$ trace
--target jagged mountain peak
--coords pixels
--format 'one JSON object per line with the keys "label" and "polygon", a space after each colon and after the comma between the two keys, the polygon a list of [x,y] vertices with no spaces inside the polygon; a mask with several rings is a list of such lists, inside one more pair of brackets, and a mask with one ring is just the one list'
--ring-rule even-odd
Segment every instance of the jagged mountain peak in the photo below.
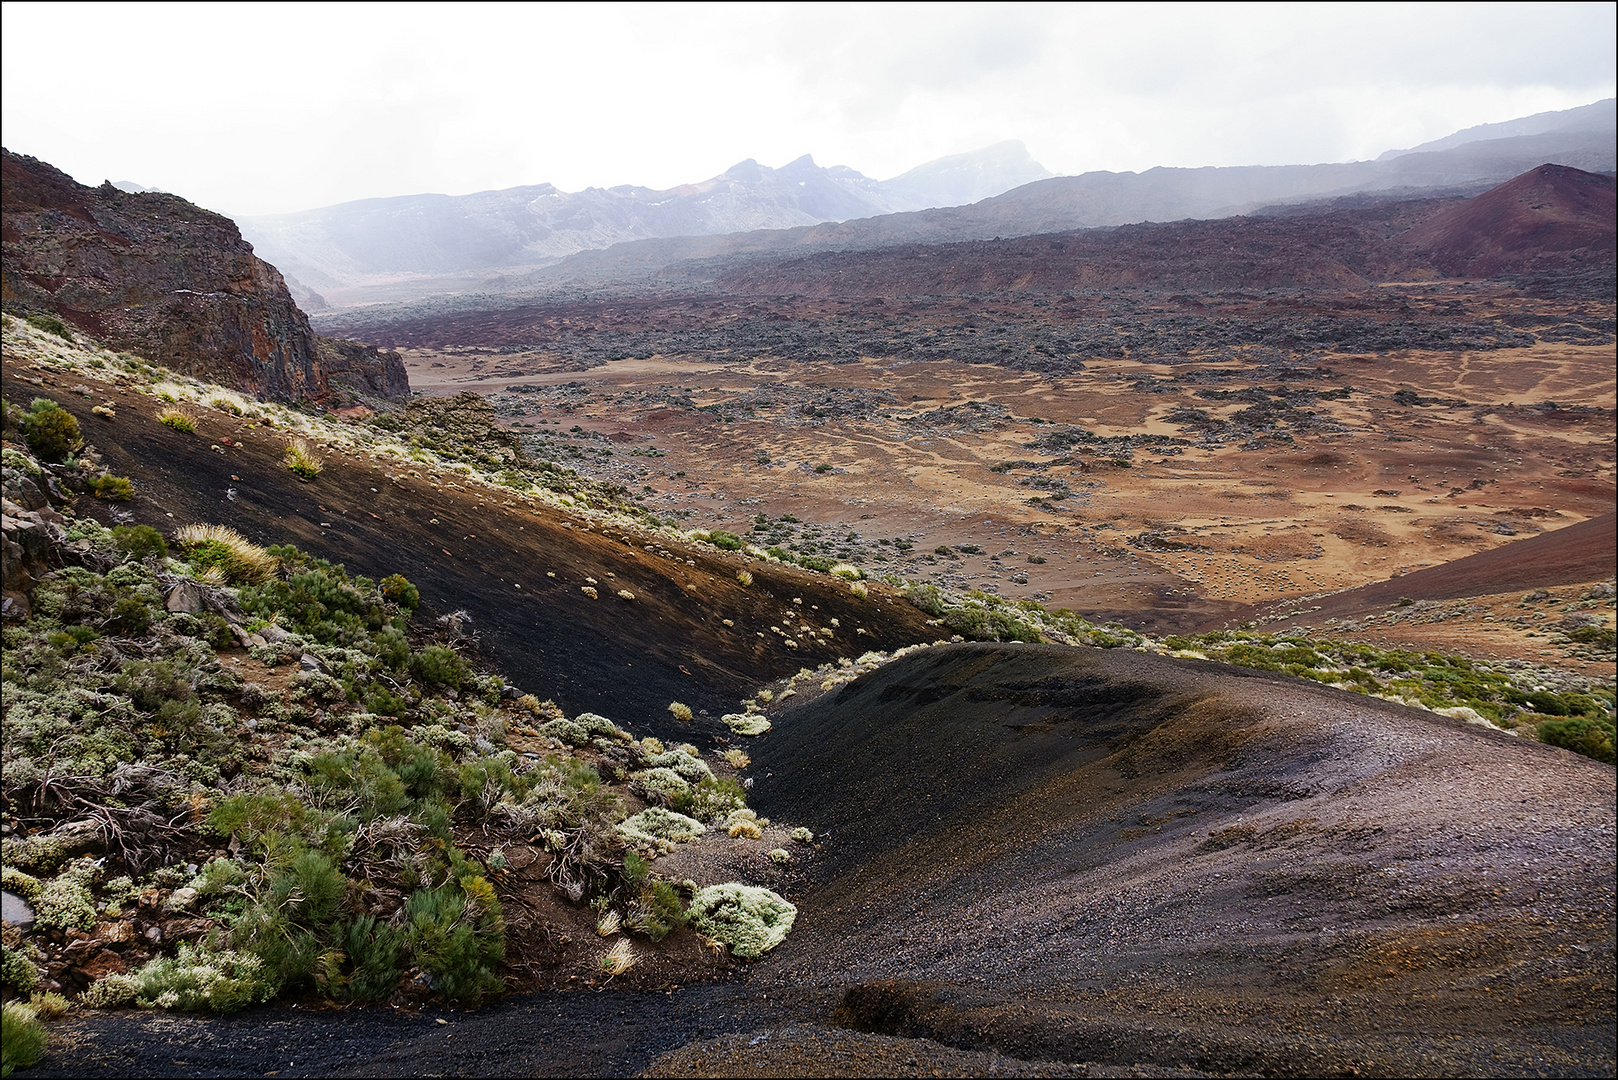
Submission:
{"label": "jagged mountain peak", "polygon": [[244,232],[266,259],[311,288],[327,290],[405,274],[436,275],[499,267],[544,265],[579,251],[603,248],[626,241],[810,226],[983,198],[1050,174],[1030,158],[1022,143],[1006,142],[923,165],[885,184],[842,164],[823,168],[807,153],[775,169],[749,157],[708,179],[661,190],[631,185],[563,192],[548,183],[462,196],[420,195],[358,201],[300,213],[243,219]]}

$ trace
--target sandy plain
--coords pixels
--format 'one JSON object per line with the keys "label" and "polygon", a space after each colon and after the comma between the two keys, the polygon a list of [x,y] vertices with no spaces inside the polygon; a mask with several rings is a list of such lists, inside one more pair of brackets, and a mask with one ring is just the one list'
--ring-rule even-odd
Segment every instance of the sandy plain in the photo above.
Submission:
{"label": "sandy plain", "polygon": [[[826,554],[845,552],[873,570],[1024,597],[1157,631],[1184,630],[1246,604],[1331,593],[1444,562],[1609,512],[1614,508],[1614,346],[1540,343],[1527,349],[1335,355],[1278,379],[1272,363],[1224,358],[1168,363],[1103,358],[1063,376],[951,361],[786,362],[776,359],[705,361],[658,356],[557,371],[545,356],[470,346],[410,349],[404,353],[413,386],[429,395],[473,391],[494,397],[511,428],[572,451],[568,465],[628,485],[650,508],[694,526],[748,532],[761,515],[820,524]],[[1267,397],[1304,399],[1308,416],[1289,418],[1275,437],[1243,438],[1238,413]],[[1103,441],[1073,440],[1077,428]]]}

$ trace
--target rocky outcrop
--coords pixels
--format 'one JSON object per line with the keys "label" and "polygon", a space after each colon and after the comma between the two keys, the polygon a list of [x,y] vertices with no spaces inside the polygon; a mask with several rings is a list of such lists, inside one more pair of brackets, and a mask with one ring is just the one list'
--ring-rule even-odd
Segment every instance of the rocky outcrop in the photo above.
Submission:
{"label": "rocky outcrop", "polygon": [[[0,176],[0,202],[3,206],[3,299],[6,310],[53,312],[80,331],[183,373],[214,381],[263,398],[325,401],[333,392],[324,358],[307,319],[294,302],[278,270],[256,257],[231,220],[164,192],[125,192],[109,183],[90,189],[44,162],[5,151]],[[402,396],[402,368],[358,350],[335,349],[346,382],[391,387],[390,396]]]}
{"label": "rocky outcrop", "polygon": [[407,373],[399,353],[354,341],[317,336],[316,340],[320,367],[333,391],[347,390],[365,396],[392,400],[406,398],[410,393]]}
{"label": "rocky outcrop", "polygon": [[0,609],[5,619],[27,618],[31,611],[27,593],[39,579],[61,564],[58,549],[64,538],[62,516],[49,504],[43,473],[33,477],[20,465],[25,460],[28,468],[38,469],[37,464],[19,455],[15,466],[8,449],[8,460],[0,475],[4,496],[0,503],[0,580]]}

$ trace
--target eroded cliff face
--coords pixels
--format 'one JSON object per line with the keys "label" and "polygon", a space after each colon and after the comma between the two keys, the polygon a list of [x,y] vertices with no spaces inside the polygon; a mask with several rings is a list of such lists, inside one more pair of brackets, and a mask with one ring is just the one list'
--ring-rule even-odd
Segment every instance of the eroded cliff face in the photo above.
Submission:
{"label": "eroded cliff face", "polygon": [[4,151],[0,180],[0,204],[3,208],[3,300],[7,310],[52,312],[82,331],[170,368],[266,398],[323,401],[355,391],[383,397],[402,397],[409,392],[399,357],[347,342],[323,350],[277,269],[257,258],[232,221],[165,192],[126,193],[109,184],[87,188],[45,162]]}
{"label": "eroded cliff face", "polygon": [[391,400],[407,398],[410,392],[407,373],[399,353],[355,341],[332,338],[316,335],[319,367],[333,393],[351,391],[365,397],[376,397]]}

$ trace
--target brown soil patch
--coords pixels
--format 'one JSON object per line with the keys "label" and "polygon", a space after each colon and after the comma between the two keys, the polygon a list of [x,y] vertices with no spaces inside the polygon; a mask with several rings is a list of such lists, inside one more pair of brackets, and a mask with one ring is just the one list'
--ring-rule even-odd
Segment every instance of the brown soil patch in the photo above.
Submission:
{"label": "brown soil patch", "polygon": [[[792,516],[860,534],[867,569],[1020,596],[1145,628],[1181,631],[1247,602],[1347,588],[1499,546],[1539,526],[1546,512],[1572,522],[1612,511],[1614,470],[1612,347],[1545,344],[1521,350],[1332,357],[1329,374],[1279,384],[1258,358],[1168,364],[1104,358],[1059,377],[951,361],[784,362],[774,359],[652,357],[548,374],[542,356],[421,347],[405,351],[413,380],[430,394],[473,389],[500,396],[513,428],[584,452],[563,462],[629,485],[657,512],[685,515],[686,522],[746,532],[757,514]],[[1251,403],[1198,397],[1208,378],[1219,392],[1355,389],[1350,396],[1308,402],[1314,418],[1288,448],[1200,442],[1193,410],[1223,424]],[[1145,433],[1192,440],[1173,456],[1137,451],[1130,469],[1080,445],[1054,452],[1040,440],[1073,426],[1105,437]],[[1197,543],[1179,552],[1130,546],[1125,539],[1167,522],[1191,532]],[[986,554],[944,562],[923,557],[939,544],[981,546]],[[1398,405],[1391,396],[1412,387],[1447,404]],[[1590,410],[1522,408],[1522,401],[1580,402]],[[908,558],[872,544],[891,537],[914,545]]]}

